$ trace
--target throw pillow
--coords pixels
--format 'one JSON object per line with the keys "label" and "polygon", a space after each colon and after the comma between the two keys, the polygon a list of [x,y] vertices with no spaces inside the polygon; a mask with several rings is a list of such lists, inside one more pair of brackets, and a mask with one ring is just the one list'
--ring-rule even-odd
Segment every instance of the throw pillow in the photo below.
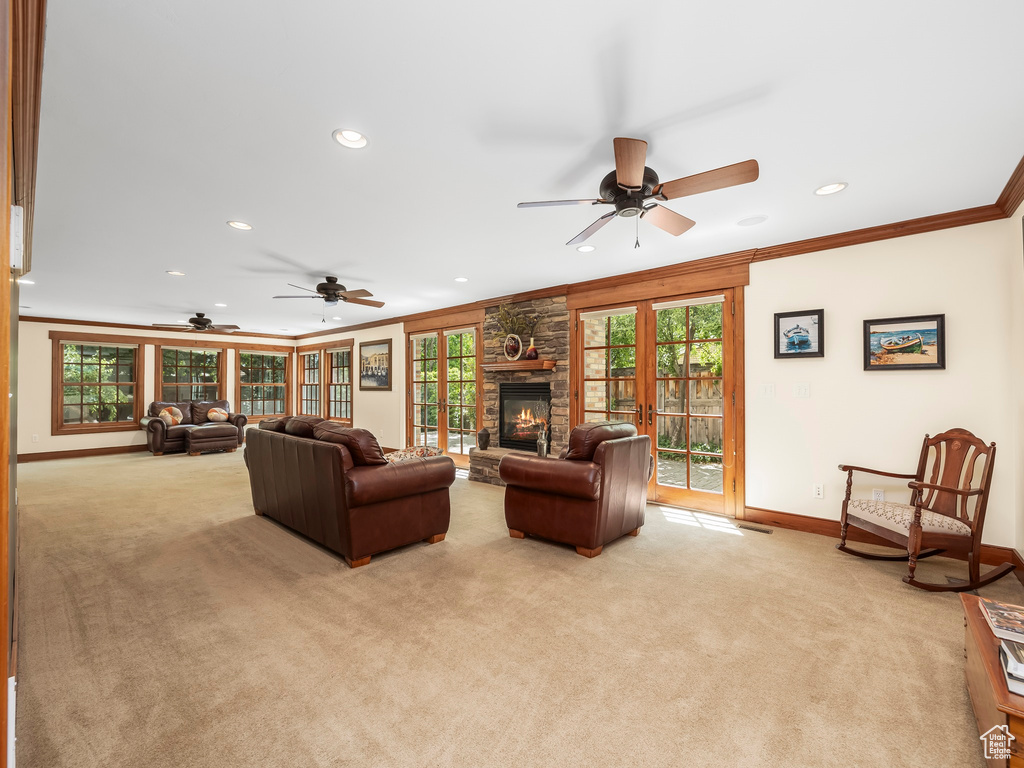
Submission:
{"label": "throw pillow", "polygon": [[368,430],[347,428],[339,424],[324,421],[313,426],[314,435],[318,440],[342,444],[348,449],[356,465],[383,465],[388,463],[375,437]]}
{"label": "throw pillow", "polygon": [[169,406],[162,409],[157,416],[168,426],[173,426],[181,423],[183,416],[181,411],[177,407]]}
{"label": "throw pillow", "polygon": [[227,422],[229,414],[224,408],[214,407],[207,412],[207,418],[212,422]]}

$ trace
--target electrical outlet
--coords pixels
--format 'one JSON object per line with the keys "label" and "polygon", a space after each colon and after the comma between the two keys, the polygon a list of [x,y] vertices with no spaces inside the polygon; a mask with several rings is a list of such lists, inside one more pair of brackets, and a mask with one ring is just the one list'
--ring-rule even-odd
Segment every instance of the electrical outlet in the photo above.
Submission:
{"label": "electrical outlet", "polygon": [[812,494],[814,498],[819,499],[824,499],[824,489],[823,484],[818,484],[814,484]]}
{"label": "electrical outlet", "polygon": [[809,383],[804,382],[795,384],[793,388],[794,397],[796,398],[803,399],[810,398],[810,388]]}
{"label": "electrical outlet", "polygon": [[884,502],[884,489],[872,489],[872,500],[879,502]]}
{"label": "electrical outlet", "polygon": [[38,443],[39,438],[38,434],[33,434],[31,438],[32,443]]}
{"label": "electrical outlet", "polygon": [[760,396],[763,398],[775,398],[775,387],[774,382],[770,384],[764,384],[760,385]]}

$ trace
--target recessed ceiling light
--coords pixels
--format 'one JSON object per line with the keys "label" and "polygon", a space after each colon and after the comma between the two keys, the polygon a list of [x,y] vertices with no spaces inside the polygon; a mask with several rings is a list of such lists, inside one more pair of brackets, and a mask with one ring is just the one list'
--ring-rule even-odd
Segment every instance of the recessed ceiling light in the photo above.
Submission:
{"label": "recessed ceiling light", "polygon": [[581,245],[577,247],[577,251],[581,253],[588,253],[592,252],[596,250],[596,246],[590,245]]}
{"label": "recessed ceiling light", "polygon": [[335,316],[331,318],[333,319],[331,320],[335,320],[337,321],[343,319],[339,316]]}
{"label": "recessed ceiling light", "polygon": [[34,285],[35,283],[34,281],[27,279],[23,278],[19,278],[15,281],[19,284],[28,285]]}
{"label": "recessed ceiling light", "polygon": [[215,303],[214,306],[224,308],[222,307],[227,307],[227,305],[223,303]]}
{"label": "recessed ceiling light", "polygon": [[172,270],[167,270],[166,273],[173,276],[185,276],[185,273],[180,271]]}
{"label": "recessed ceiling light", "polygon": [[746,227],[758,225],[764,223],[769,218],[765,215],[757,215],[751,217],[745,218],[737,222],[737,225]]}
{"label": "recessed ceiling light", "polygon": [[848,184],[845,182],[837,182],[835,183],[827,184],[815,190],[815,194],[820,196],[829,195],[839,192],[847,188]]}
{"label": "recessed ceiling light", "polygon": [[453,279],[457,282],[463,283],[468,281],[468,278],[464,277],[457,277]]}
{"label": "recessed ceiling light", "polygon": [[333,132],[333,138],[340,144],[349,148],[362,148],[366,146],[367,140],[365,136],[356,131],[348,129],[339,129]]}
{"label": "recessed ceiling light", "polygon": [[229,226],[239,230],[248,231],[253,229],[252,225],[241,221],[232,220],[225,223]]}

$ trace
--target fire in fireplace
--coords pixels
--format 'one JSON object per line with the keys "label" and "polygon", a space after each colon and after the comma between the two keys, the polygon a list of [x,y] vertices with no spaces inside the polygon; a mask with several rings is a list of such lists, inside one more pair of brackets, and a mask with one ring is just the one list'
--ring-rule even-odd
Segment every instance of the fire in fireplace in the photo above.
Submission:
{"label": "fire in fireplace", "polygon": [[539,436],[543,432],[550,443],[550,423],[551,395],[549,383],[500,383],[499,388],[499,446],[507,448],[515,448],[525,450],[534,450]]}

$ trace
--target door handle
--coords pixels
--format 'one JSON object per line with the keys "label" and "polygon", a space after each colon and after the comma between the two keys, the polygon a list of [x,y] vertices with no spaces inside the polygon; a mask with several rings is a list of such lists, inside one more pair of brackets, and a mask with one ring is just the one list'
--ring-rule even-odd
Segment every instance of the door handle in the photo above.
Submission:
{"label": "door handle", "polygon": [[648,403],[648,425],[653,425],[653,405]]}

